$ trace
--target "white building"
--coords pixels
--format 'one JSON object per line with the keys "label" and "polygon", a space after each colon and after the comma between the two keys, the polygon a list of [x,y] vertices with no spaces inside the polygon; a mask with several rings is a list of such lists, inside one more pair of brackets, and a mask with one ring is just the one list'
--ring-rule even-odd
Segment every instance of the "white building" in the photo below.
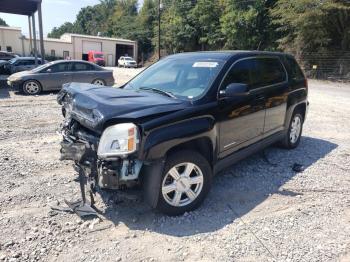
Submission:
{"label": "white building", "polygon": [[[128,55],[137,60],[137,43],[138,42],[124,39],[112,38],[67,33],[62,35],[60,39],[46,38],[44,40],[45,55],[64,58],[69,57],[73,59],[82,59],[87,60],[87,53],[92,50],[95,51],[100,51],[105,54],[106,64],[108,66],[115,66],[120,56]],[[21,28],[15,27],[0,27],[0,50],[5,51],[13,52],[23,56],[30,56],[31,52],[30,47],[30,40],[21,33]],[[39,49],[39,40],[37,40],[37,46]]]}

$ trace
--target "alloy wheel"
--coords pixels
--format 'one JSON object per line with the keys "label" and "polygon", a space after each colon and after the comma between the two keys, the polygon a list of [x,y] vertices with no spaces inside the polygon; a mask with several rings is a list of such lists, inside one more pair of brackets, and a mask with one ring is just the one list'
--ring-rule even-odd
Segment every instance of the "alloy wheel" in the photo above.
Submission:
{"label": "alloy wheel", "polygon": [[104,86],[105,85],[103,81],[99,79],[96,80],[92,83],[95,85],[99,85]]}
{"label": "alloy wheel", "polygon": [[168,204],[172,206],[179,207],[188,205],[197,199],[201,192],[203,187],[203,174],[199,167],[192,163],[187,162],[185,163],[181,163],[171,168],[168,172],[164,177],[162,184],[162,194],[164,199]]}
{"label": "alloy wheel", "polygon": [[25,88],[26,93],[33,95],[38,93],[40,92],[40,88],[39,84],[33,81],[30,81],[26,83],[24,88]]}
{"label": "alloy wheel", "polygon": [[297,142],[301,133],[302,122],[300,117],[299,115],[295,115],[292,121],[290,129],[290,133],[289,138],[290,138],[290,142],[294,144],[295,143]]}

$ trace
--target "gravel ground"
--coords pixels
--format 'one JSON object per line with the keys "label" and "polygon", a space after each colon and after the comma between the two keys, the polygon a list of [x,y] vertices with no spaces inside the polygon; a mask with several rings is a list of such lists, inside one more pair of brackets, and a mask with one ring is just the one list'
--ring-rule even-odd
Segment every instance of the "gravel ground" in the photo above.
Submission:
{"label": "gravel ground", "polygon": [[[79,197],[78,184],[70,162],[59,162],[59,145],[60,137],[56,132],[62,119],[55,95],[47,93],[36,97],[26,97],[5,89],[0,89],[0,175],[3,181],[0,191],[0,260],[7,261],[345,261],[350,261],[350,85],[310,81],[310,109],[300,146],[295,150],[287,151],[273,147],[265,150],[265,156],[261,153],[252,156],[214,178],[212,191],[200,209],[179,217],[167,217],[152,211],[137,199],[122,197],[112,193],[103,193],[103,198],[99,197],[97,205],[101,211],[101,219],[82,221],[74,214],[50,210],[52,206],[64,206],[63,199],[75,199]],[[116,69],[118,86],[140,70]],[[291,166],[295,163],[303,164],[306,169],[301,173],[292,172]]]}

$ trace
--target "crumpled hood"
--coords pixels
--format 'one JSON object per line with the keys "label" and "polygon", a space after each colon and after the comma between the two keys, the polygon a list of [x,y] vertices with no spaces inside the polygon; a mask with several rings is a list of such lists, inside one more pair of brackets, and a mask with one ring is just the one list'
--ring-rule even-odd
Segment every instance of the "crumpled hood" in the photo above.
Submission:
{"label": "crumpled hood", "polygon": [[85,126],[97,132],[101,132],[104,125],[107,121],[114,120],[115,122],[127,120],[138,122],[142,122],[142,118],[177,111],[185,108],[187,102],[179,99],[170,98],[163,95],[146,91],[141,91],[127,90],[110,87],[102,87],[89,84],[75,83],[70,83],[64,85],[57,98],[58,103],[64,105],[66,109],[71,111],[71,117],[75,119]]}

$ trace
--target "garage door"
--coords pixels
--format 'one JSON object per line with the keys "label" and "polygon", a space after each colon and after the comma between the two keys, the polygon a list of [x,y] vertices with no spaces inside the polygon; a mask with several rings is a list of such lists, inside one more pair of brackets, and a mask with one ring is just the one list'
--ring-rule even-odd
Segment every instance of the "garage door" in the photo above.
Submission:
{"label": "garage door", "polygon": [[84,39],[83,44],[83,48],[82,52],[83,54],[87,54],[90,51],[100,51],[101,53],[102,49],[102,42],[86,41]]}

